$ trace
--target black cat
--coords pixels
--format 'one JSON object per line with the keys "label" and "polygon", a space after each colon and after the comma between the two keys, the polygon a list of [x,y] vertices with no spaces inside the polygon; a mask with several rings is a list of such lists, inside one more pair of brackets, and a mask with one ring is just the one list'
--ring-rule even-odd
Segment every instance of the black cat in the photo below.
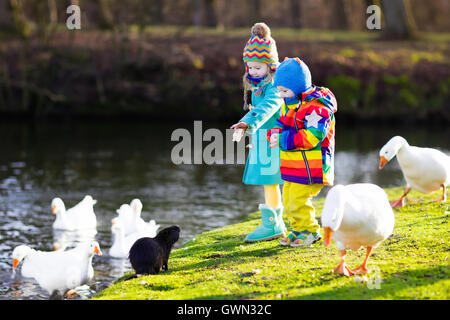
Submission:
{"label": "black cat", "polygon": [[134,270],[136,275],[146,274],[158,274],[162,269],[168,271],[168,261],[171,250],[175,242],[179,240],[180,228],[177,226],[171,226],[160,231],[154,238],[144,237],[137,240],[135,242],[130,249],[128,258],[129,258],[131,265]]}

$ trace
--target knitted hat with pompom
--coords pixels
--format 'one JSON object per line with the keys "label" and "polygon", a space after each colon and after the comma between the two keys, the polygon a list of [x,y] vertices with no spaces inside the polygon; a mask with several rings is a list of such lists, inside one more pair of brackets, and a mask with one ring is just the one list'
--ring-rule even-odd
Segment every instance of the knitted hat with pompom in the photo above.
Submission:
{"label": "knitted hat with pompom", "polygon": [[256,23],[251,29],[251,37],[247,42],[245,47],[243,51],[243,59],[244,63],[251,61],[259,62],[267,64],[271,70],[276,70],[279,64],[278,54],[275,40],[271,36],[271,32],[269,27],[264,23]]}

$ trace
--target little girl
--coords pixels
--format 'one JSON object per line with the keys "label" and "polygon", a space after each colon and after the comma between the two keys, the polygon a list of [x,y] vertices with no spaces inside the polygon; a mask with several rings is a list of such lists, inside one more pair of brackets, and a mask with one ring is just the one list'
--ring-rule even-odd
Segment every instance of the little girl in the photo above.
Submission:
{"label": "little girl", "polygon": [[[273,239],[285,236],[285,227],[282,217],[283,210],[279,185],[283,183],[279,169],[279,149],[269,149],[266,137],[267,131],[273,128],[278,117],[283,100],[280,96],[278,90],[273,84],[273,77],[279,63],[277,50],[275,41],[271,36],[269,27],[263,23],[256,23],[251,29],[251,36],[246,45],[243,52],[243,59],[246,70],[243,78],[244,92],[244,109],[249,111],[240,121],[230,127],[238,134],[246,130],[251,134],[252,147],[248,156],[243,177],[243,183],[251,185],[264,185],[265,204],[260,204],[259,208],[261,212],[262,224],[245,238],[245,242],[252,242]],[[247,91],[252,91],[251,100],[251,105],[247,103]]]}

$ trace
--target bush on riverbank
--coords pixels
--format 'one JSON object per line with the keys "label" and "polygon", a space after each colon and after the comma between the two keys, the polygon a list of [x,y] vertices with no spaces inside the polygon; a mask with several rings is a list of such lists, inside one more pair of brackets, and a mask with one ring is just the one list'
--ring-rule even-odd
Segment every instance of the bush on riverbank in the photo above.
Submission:
{"label": "bush on riverbank", "polygon": [[[81,32],[59,31],[44,39],[32,39],[25,42],[7,38],[0,47],[0,113],[33,116],[63,115],[72,116],[122,116],[126,115],[145,116],[155,119],[202,119],[207,120],[236,119],[243,115],[241,80],[243,69],[241,57],[244,44],[248,37],[248,29],[238,29],[226,33],[207,29],[151,28],[143,32],[137,32],[132,29],[125,33],[86,31]],[[390,120],[415,121],[425,120],[439,122],[450,120],[449,93],[450,77],[448,36],[427,34],[420,40],[412,42],[378,42],[372,33],[350,32],[303,31],[273,30],[281,60],[286,56],[299,56],[310,66],[315,84],[329,87],[337,95],[340,119]]]}
{"label": "bush on riverbank", "polygon": [[[122,280],[130,274],[125,275],[108,288],[98,293],[93,299],[111,300],[116,299],[152,299],[156,300],[181,299],[441,299],[446,300],[450,298],[450,270],[448,266],[450,202],[438,203],[429,201],[440,197],[439,191],[427,196],[414,191],[408,197],[412,201],[404,208],[395,209],[395,227],[392,235],[373,251],[368,266],[371,271],[367,276],[366,283],[357,282],[355,277],[347,277],[330,273],[339,262],[339,252],[334,242],[329,248],[325,248],[322,241],[307,248],[294,248],[280,246],[277,240],[255,243],[244,243],[244,237],[260,224],[259,213],[253,214],[244,222],[203,233],[173,252],[169,261],[169,271],[125,281]],[[348,251],[346,261],[351,268],[359,266],[365,256],[365,250]],[[391,200],[400,196],[404,188],[386,190]],[[323,198],[315,202],[318,217],[323,206]]]}

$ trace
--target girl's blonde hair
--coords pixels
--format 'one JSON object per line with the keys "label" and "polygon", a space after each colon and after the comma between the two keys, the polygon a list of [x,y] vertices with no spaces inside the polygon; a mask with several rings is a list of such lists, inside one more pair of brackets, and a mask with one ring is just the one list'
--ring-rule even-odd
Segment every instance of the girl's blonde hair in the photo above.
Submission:
{"label": "girl's blonde hair", "polygon": [[[248,91],[253,91],[253,86],[251,81],[247,78],[248,74],[248,72],[244,72],[246,73],[243,76],[243,92],[244,106],[244,110],[248,110],[249,109],[248,104]],[[273,78],[274,78],[275,70],[268,68],[269,69],[266,77],[260,87],[264,86],[268,83],[272,82]]]}

